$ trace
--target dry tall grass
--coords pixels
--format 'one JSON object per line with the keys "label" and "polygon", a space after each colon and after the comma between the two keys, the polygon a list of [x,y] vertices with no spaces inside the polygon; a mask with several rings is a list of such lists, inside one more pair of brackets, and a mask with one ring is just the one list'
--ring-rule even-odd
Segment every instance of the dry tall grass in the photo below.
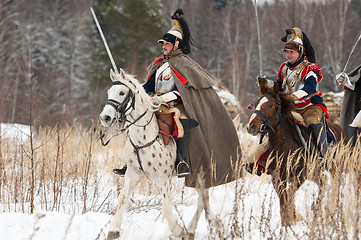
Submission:
{"label": "dry tall grass", "polygon": [[[122,136],[115,137],[106,148],[101,145],[96,132],[78,127],[40,128],[32,134],[27,142],[17,142],[13,140],[0,138],[0,205],[1,211],[22,212],[28,213],[39,210],[48,210],[72,213],[84,213],[90,211],[97,211],[112,213],[116,206],[117,195],[122,186],[122,179],[112,173],[113,167],[121,167],[124,162],[121,152],[124,141]],[[211,231],[210,239],[246,239],[256,231],[261,238],[280,239],[286,239],[291,235],[297,239],[326,239],[356,239],[361,236],[361,218],[360,214],[361,196],[360,192],[361,168],[361,145],[359,141],[353,149],[348,145],[338,145],[329,151],[327,159],[332,159],[325,165],[325,170],[322,174],[323,184],[319,189],[318,201],[310,207],[310,202],[318,196],[305,194],[305,209],[301,214],[300,221],[291,227],[285,228],[280,225],[279,220],[272,211],[272,205],[277,205],[275,191],[271,189],[261,196],[260,209],[251,209],[247,198],[251,189],[257,189],[260,183],[260,179],[269,180],[267,176],[250,176],[246,179],[234,182],[228,185],[225,190],[228,195],[232,196],[232,211],[225,216],[220,213],[215,213],[223,222],[220,228]],[[135,197],[129,212],[142,211],[151,208],[161,209],[161,197],[150,197],[148,201],[138,201]],[[184,199],[185,189],[180,181],[175,181],[175,204],[181,203],[187,206],[192,198]],[[156,196],[159,192],[154,185],[147,181],[135,190],[139,194]],[[310,178],[316,177],[312,160],[306,171]],[[258,211],[261,217],[256,217]]]}
{"label": "dry tall grass", "polygon": [[[118,139],[111,142],[105,151],[101,145],[97,134],[93,129],[85,130],[80,127],[57,127],[51,128],[41,128],[31,133],[27,141],[22,142],[11,139],[1,139],[0,200],[4,211],[15,211],[28,212],[33,210],[31,204],[35,210],[71,211],[80,212],[106,210],[107,198],[116,184],[116,178],[110,174],[112,167],[121,165],[123,161],[118,150],[122,148],[122,141]],[[103,187],[108,185],[109,189]]]}

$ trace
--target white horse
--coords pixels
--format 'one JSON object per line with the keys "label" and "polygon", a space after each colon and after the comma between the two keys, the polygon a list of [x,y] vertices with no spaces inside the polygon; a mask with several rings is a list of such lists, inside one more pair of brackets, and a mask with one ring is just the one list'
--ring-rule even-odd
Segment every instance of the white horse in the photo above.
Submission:
{"label": "white horse", "polygon": [[125,121],[124,128],[129,132],[124,148],[124,155],[126,156],[127,170],[125,176],[125,182],[121,194],[120,192],[118,207],[111,223],[107,239],[114,239],[120,236],[123,215],[128,207],[130,193],[144,176],[160,187],[162,194],[162,211],[172,233],[176,237],[193,237],[202,211],[205,209],[208,218],[215,224],[216,222],[214,217],[209,210],[209,196],[208,189],[197,189],[199,197],[196,212],[187,229],[182,227],[172,209],[171,190],[171,182],[175,168],[176,154],[176,145],[174,141],[170,141],[169,145],[164,144],[163,139],[159,134],[159,129],[155,112],[159,107],[145,91],[140,83],[131,75],[124,72],[121,68],[120,73],[116,75],[111,69],[110,77],[113,82],[113,86],[108,91],[108,100],[103,110],[100,115],[101,124],[105,127],[110,127],[115,121]]}

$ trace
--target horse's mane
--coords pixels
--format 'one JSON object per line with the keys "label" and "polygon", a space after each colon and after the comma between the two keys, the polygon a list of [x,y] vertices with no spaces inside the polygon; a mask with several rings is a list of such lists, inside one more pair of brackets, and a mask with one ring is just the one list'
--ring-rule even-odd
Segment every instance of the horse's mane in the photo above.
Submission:
{"label": "horse's mane", "polygon": [[140,99],[143,104],[150,110],[154,112],[158,110],[160,105],[152,100],[151,96],[148,95],[143,87],[140,83],[135,77],[134,75],[126,73],[123,69],[120,74],[110,74],[111,76],[112,81],[118,81],[122,83],[130,89],[136,97]]}
{"label": "horse's mane", "polygon": [[292,101],[288,98],[286,97],[290,95],[290,93],[279,92],[279,96],[281,104],[281,114],[286,117],[286,119],[292,120],[291,119],[292,114],[291,111],[295,109],[295,105],[294,101]]}
{"label": "horse's mane", "polygon": [[291,112],[295,107],[295,106],[294,102],[288,99],[287,96],[291,95],[289,94],[291,93],[279,92],[278,94],[273,91],[272,88],[268,88],[267,90],[268,94],[272,95],[273,97],[279,101],[280,101],[281,107],[281,114],[283,117],[284,115],[286,119],[291,120],[292,113]]}

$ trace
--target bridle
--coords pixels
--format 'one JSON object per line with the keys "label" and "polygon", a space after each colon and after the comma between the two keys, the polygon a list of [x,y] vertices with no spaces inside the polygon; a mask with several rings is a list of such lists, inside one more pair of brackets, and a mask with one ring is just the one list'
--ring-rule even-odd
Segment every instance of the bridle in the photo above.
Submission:
{"label": "bridle", "polygon": [[[114,108],[116,112],[116,116],[113,120],[113,122],[109,125],[113,125],[114,121],[121,122],[125,119],[126,115],[129,115],[134,109],[135,111],[135,94],[130,90],[124,101],[120,102],[116,100],[112,99],[108,99],[105,104],[105,105],[109,105],[113,107]],[[139,120],[145,116],[148,111],[148,109],[131,122],[127,120],[125,121],[129,122],[129,124],[123,128],[119,130],[118,129],[119,133],[114,135],[110,138],[104,143],[105,132],[103,132],[101,129],[100,134],[100,139],[103,146],[104,146],[108,145],[111,139],[127,130],[130,126],[135,125]],[[119,81],[115,81],[114,80],[113,85],[122,85],[126,86],[125,84]],[[152,114],[151,117],[147,123],[143,126],[137,126],[140,127],[144,127],[148,125],[151,121],[153,117],[154,114]],[[131,110],[128,114],[126,113],[130,110]]]}
{"label": "bridle", "polygon": [[[269,96],[273,98],[276,102],[277,104],[275,108],[277,109],[272,113],[272,115],[268,117],[262,112],[256,109],[254,112],[255,113],[259,116],[262,121],[262,125],[260,127],[260,131],[261,135],[259,144],[261,144],[265,135],[270,131],[275,132],[275,130],[279,125],[282,122],[283,118],[281,118],[281,102],[274,96],[270,94],[264,94],[260,97],[265,97]],[[272,126],[270,122],[273,117],[276,117],[276,124]]]}
{"label": "bridle", "polygon": [[[125,118],[126,112],[131,109],[134,110],[135,108],[135,94],[131,91],[130,90],[124,101],[122,102],[121,103],[116,100],[112,99],[108,99],[105,104],[105,105],[109,105],[113,107],[115,109],[116,113],[116,119],[115,117],[113,121],[115,120],[119,121]],[[114,80],[113,85],[124,85],[124,86],[126,85],[119,81],[115,81]],[[131,102],[131,104],[129,104],[130,100]]]}

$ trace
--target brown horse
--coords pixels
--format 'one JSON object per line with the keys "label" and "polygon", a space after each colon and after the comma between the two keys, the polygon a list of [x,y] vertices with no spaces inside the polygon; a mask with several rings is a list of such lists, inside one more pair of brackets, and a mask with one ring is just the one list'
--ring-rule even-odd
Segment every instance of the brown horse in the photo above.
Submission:
{"label": "brown horse", "polygon": [[[307,132],[305,127],[296,129],[296,123],[291,111],[294,109],[294,103],[287,98],[287,93],[280,93],[277,83],[271,89],[267,85],[267,80],[264,79],[259,82],[260,86],[260,91],[262,95],[256,104],[255,112],[251,117],[247,125],[247,130],[250,134],[255,135],[261,134],[261,140],[267,134],[269,143],[268,146],[269,151],[268,158],[266,165],[267,170],[272,176],[272,182],[279,197],[282,225],[288,225],[296,220],[296,215],[294,199],[295,191],[308,179],[313,181],[320,186],[321,182],[320,176],[322,167],[326,165],[329,158],[327,153],[322,161],[318,159],[312,148],[310,140],[301,139],[298,135],[299,130]],[[338,142],[345,136],[341,128],[337,125],[329,123],[329,127],[332,131]]]}

